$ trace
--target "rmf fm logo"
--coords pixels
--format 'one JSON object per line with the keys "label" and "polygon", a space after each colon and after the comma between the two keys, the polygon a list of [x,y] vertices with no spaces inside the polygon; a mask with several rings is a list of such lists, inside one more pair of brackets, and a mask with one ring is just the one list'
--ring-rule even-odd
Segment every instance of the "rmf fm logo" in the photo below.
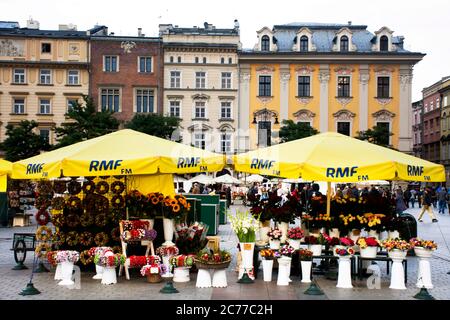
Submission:
{"label": "rmf fm logo", "polygon": [[[102,160],[100,161],[96,160],[92,160],[90,163],[89,170],[90,172],[95,171],[117,170],[117,168],[122,166],[122,164],[123,160]],[[132,174],[132,169],[121,168],[121,174]]]}
{"label": "rmf fm logo", "polygon": [[266,169],[268,170],[274,167],[275,161],[273,160],[265,160],[263,159],[253,158],[250,167],[250,169]]}

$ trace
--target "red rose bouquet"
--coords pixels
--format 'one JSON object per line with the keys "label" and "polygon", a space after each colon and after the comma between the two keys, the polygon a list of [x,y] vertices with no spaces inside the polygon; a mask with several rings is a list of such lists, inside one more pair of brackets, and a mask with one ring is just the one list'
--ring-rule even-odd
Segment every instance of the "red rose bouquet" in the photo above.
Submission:
{"label": "red rose bouquet", "polygon": [[303,238],[304,236],[304,232],[300,227],[296,227],[288,230],[288,235],[287,235],[289,239],[295,240],[299,240]]}

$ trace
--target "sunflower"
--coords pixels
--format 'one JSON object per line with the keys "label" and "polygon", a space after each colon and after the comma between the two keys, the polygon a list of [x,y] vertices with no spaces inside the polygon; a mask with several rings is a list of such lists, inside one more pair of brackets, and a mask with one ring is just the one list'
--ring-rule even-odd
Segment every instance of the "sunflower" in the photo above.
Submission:
{"label": "sunflower", "polygon": [[153,205],[157,205],[159,202],[159,198],[155,196],[151,197],[151,202]]}
{"label": "sunflower", "polygon": [[179,212],[181,208],[180,209],[180,205],[176,204],[175,204],[172,209],[173,209],[173,212],[178,213]]}
{"label": "sunflower", "polygon": [[175,199],[171,199],[170,201],[170,205],[173,206],[177,205],[178,203],[179,202]]}

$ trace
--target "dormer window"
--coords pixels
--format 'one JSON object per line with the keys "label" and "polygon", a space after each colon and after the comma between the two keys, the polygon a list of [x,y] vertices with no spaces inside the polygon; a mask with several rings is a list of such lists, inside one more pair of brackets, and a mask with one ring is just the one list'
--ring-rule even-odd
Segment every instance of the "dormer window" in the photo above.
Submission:
{"label": "dormer window", "polygon": [[302,36],[300,39],[300,52],[308,52],[308,44],[309,40],[307,36]]}
{"label": "dormer window", "polygon": [[345,36],[341,36],[340,41],[340,51],[343,52],[348,52],[349,50],[349,41],[348,37],[344,35]]}
{"label": "dormer window", "polygon": [[261,38],[261,51],[270,51],[270,40],[269,36],[265,35]]}
{"label": "dormer window", "polygon": [[384,51],[385,52],[389,51],[389,38],[386,36],[384,35],[380,37],[380,51]]}

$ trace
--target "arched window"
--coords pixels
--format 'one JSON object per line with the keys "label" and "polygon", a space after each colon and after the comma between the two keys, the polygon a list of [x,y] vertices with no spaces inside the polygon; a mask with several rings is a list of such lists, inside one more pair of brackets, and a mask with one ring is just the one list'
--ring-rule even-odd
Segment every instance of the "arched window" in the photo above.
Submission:
{"label": "arched window", "polygon": [[343,52],[348,52],[349,50],[349,42],[348,37],[344,35],[345,36],[341,36],[340,41],[340,51]]}
{"label": "arched window", "polygon": [[303,52],[308,52],[308,41],[309,41],[308,37],[304,35],[300,39],[300,51]]}
{"label": "arched window", "polygon": [[269,36],[265,35],[261,38],[261,51],[270,51],[270,40]]}
{"label": "arched window", "polygon": [[388,51],[389,49],[389,41],[388,37],[384,35],[380,39],[380,51]]}

